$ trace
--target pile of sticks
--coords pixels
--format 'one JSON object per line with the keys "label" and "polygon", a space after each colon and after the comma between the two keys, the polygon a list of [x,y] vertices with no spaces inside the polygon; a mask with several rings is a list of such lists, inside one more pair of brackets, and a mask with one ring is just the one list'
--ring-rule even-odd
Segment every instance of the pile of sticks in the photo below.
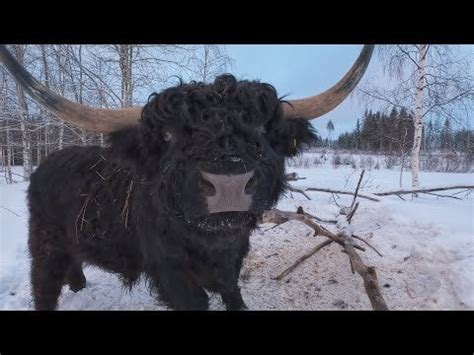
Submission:
{"label": "pile of sticks", "polygon": [[[342,194],[354,196],[350,207],[342,207],[336,220],[325,220],[309,214],[299,207],[296,212],[291,212],[274,209],[265,212],[260,223],[274,223],[273,229],[291,220],[295,220],[304,223],[314,231],[314,236],[320,235],[329,238],[299,258],[290,266],[273,279],[281,280],[295,270],[299,265],[325,247],[335,242],[343,247],[343,251],[349,258],[352,273],[356,272],[361,276],[369,299],[374,310],[389,310],[382,294],[377,279],[375,267],[366,265],[356,250],[365,251],[363,247],[354,241],[358,240],[363,242],[380,256],[383,255],[365,240],[353,233],[350,224],[359,206],[358,197],[375,202],[381,202],[380,197],[395,195],[404,200],[403,195],[419,196],[417,194],[425,194],[456,199],[460,199],[459,194],[465,193],[465,197],[469,196],[474,185],[458,185],[411,189],[405,190],[404,189],[361,194],[359,190],[365,171],[363,170],[361,174],[355,191],[349,191],[311,187],[304,190],[290,186],[289,191],[299,193],[311,200],[305,191],[314,191],[330,193],[334,195]],[[304,178],[295,173],[286,175],[287,181],[296,181]],[[337,232],[332,232],[323,227],[320,223],[336,224]],[[461,190],[451,195],[434,194],[438,191]]]}
{"label": "pile of sticks", "polygon": [[[299,265],[325,247],[335,242],[342,246],[345,253],[349,258],[351,269],[353,273],[357,272],[363,279],[364,286],[373,309],[376,310],[388,310],[388,308],[378,284],[375,267],[366,265],[355,249],[365,251],[363,247],[357,244],[355,240],[362,241],[381,256],[379,252],[365,240],[353,234],[350,225],[359,206],[357,199],[361,182],[365,171],[362,171],[355,192],[352,193],[353,197],[351,206],[341,208],[339,215],[336,220],[323,220],[304,211],[302,207],[298,207],[297,212],[291,212],[274,209],[265,212],[260,222],[263,223],[272,223],[276,224],[272,229],[291,220],[295,220],[304,223],[314,230],[314,236],[320,235],[329,238],[296,260],[293,264],[273,279],[281,280],[296,269]],[[336,224],[337,230],[336,234],[318,224],[322,222]]]}

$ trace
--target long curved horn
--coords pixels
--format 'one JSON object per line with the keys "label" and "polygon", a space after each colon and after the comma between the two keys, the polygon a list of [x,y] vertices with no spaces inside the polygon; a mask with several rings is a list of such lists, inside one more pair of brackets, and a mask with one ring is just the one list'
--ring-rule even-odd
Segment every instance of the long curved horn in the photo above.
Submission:
{"label": "long curved horn", "polygon": [[31,97],[51,111],[57,116],[62,119],[88,131],[98,133],[107,133],[136,125],[140,117],[142,108],[140,107],[135,107],[119,109],[106,109],[94,108],[81,104],[73,102],[53,92],[30,75],[27,71],[12,55],[8,50],[5,45],[0,45],[0,60],[15,79]]}
{"label": "long curved horn", "polygon": [[283,103],[283,114],[285,118],[291,118],[300,117],[309,120],[322,116],[335,108],[347,97],[356,86],[364,74],[368,66],[374,49],[374,45],[364,45],[364,46],[358,58],[349,71],[345,74],[343,78],[332,87],[325,91],[317,95],[301,99],[293,100],[288,100],[289,103]]}

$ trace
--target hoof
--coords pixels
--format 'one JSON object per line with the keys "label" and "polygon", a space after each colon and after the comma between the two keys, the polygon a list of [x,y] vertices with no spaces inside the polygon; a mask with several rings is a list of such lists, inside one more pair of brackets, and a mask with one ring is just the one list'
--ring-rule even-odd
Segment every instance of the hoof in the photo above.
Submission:
{"label": "hoof", "polygon": [[84,278],[74,282],[70,282],[69,285],[70,290],[76,293],[86,287],[86,279]]}

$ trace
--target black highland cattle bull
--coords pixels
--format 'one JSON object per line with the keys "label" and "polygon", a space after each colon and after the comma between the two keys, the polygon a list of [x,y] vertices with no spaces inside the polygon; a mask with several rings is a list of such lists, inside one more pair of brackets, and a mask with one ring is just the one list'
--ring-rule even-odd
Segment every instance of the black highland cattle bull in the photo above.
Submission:
{"label": "black highland cattle bull", "polygon": [[31,76],[14,58],[4,46],[0,46],[0,59],[19,84],[38,102],[62,119],[92,132],[111,133],[108,147],[74,147],[63,149],[48,156],[32,174],[28,194],[30,214],[29,229],[29,250],[32,258],[31,279],[35,308],[39,310],[54,310],[63,285],[67,284],[75,292],[87,286],[81,266],[91,264],[119,275],[129,288],[143,275],[150,285],[171,308],[183,310],[208,308],[207,290],[219,293],[227,309],[246,309],[238,285],[239,274],[243,260],[249,248],[249,237],[260,215],[275,204],[286,188],[284,163],[286,157],[293,157],[315,138],[309,120],[327,113],[344,100],[363,76],[371,57],[373,46],[365,46],[352,68],[336,85],[321,94],[301,100],[283,101],[271,85],[253,81],[238,81],[231,75],[221,75],[211,84],[194,82],[169,88],[158,94],[152,94],[144,108],[97,109],[72,102],[52,92]]}

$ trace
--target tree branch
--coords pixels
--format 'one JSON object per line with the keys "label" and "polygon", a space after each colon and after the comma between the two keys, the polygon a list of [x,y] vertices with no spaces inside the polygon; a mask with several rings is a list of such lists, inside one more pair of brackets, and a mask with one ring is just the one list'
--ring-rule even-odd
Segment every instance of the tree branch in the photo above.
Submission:
{"label": "tree branch", "polygon": [[367,267],[362,260],[355,250],[352,244],[351,237],[343,231],[338,235],[344,240],[344,248],[350,259],[353,269],[363,278],[364,286],[372,306],[374,310],[389,310],[379,288],[377,278],[376,272],[374,267]]}
{"label": "tree branch", "polygon": [[303,190],[295,188],[291,186],[288,187],[290,191],[299,193],[306,197],[308,200],[312,200],[311,199]]}
{"label": "tree branch", "polygon": [[309,258],[324,247],[334,242],[330,239],[319,244],[308,253],[298,258],[296,262],[282,272],[277,276],[272,279],[277,280],[281,280],[290,273],[294,270],[304,261]]}
{"label": "tree branch", "polygon": [[[350,191],[335,190],[331,189],[319,188],[310,187],[311,188],[306,188],[305,191],[312,191],[323,192],[341,194],[352,195],[356,194],[354,192]],[[378,202],[381,200],[376,198],[375,197],[359,193],[358,196],[372,201]]]}
{"label": "tree branch", "polygon": [[399,195],[417,193],[427,193],[432,192],[449,190],[456,189],[474,189],[474,185],[455,185],[453,186],[446,186],[429,188],[425,188],[406,190],[396,190],[383,192],[379,192],[373,193],[374,195],[378,196]]}

